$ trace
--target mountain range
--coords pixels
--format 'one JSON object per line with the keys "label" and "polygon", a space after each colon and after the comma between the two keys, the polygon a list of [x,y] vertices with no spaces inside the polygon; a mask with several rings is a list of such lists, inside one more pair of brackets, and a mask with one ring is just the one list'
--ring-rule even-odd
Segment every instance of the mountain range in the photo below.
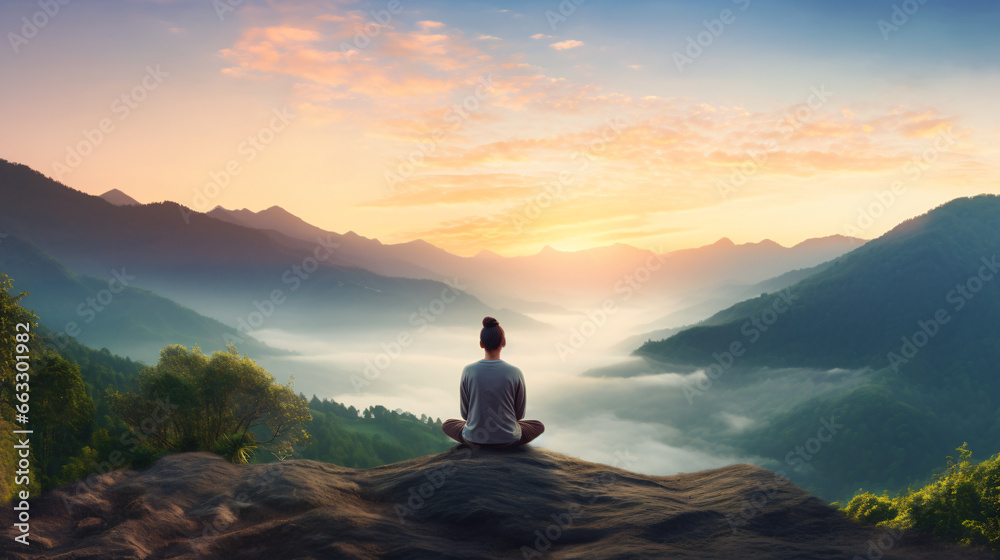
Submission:
{"label": "mountain range", "polygon": [[[215,351],[236,338],[242,351],[257,355],[280,355],[247,333],[261,327],[300,333],[407,326],[417,310],[442,301],[441,325],[477,325],[484,314],[528,330],[548,328],[533,316],[574,313],[607,297],[623,279],[645,267],[649,274],[636,291],[646,334],[628,339],[641,359],[625,367],[597,366],[586,377],[664,377],[627,400],[628,409],[614,412],[623,420],[654,422],[669,412],[710,451],[796,467],[790,476],[809,491],[828,498],[845,498],[858,488],[897,490],[924,483],[940,459],[965,440],[980,454],[994,453],[1000,434],[1000,294],[994,280],[1000,270],[1000,197],[988,195],[956,200],[906,222],[871,242],[839,236],[808,240],[788,249],[768,240],[739,245],[726,238],[704,247],[668,252],[649,251],[622,244],[568,253],[547,247],[533,256],[505,257],[484,250],[471,258],[454,255],[421,240],[391,245],[350,232],[341,235],[311,225],[277,206],[258,212],[217,208],[203,215],[171,202],[140,204],[116,188],[97,198],[74,190],[25,167],[0,160],[0,270],[16,279],[15,289],[32,291],[25,301],[52,330],[133,358],[152,362],[160,348],[173,342]],[[756,526],[751,541],[726,541],[716,526],[721,511],[698,507],[636,529],[645,554],[752,546],[788,552],[787,557],[816,554],[821,543],[807,530],[791,542],[780,538],[772,521]],[[112,509],[77,519],[52,516],[51,532],[69,531],[51,550],[132,555],[98,534],[121,523],[117,493],[104,498]],[[588,470],[576,461],[529,449],[526,461],[507,466],[526,477]],[[452,540],[447,511],[424,528],[449,536],[438,544],[394,540],[385,557],[434,557]],[[375,515],[394,494],[378,494],[389,482],[364,482],[369,475],[346,474],[329,485],[366,489],[357,515]],[[718,476],[730,501],[746,495],[735,478],[759,478],[763,473],[740,466],[691,476],[702,485]],[[832,523],[823,509],[795,510],[811,498],[803,493],[774,519]],[[629,473],[627,480],[641,489],[683,487],[678,477],[642,477]],[[692,398],[680,379],[719,384],[707,397]],[[499,543],[520,534],[513,517],[493,536]],[[140,548],[188,546],[162,534]],[[578,542],[617,543],[598,527]],[[205,516],[196,508],[175,518],[179,528]],[[817,424],[837,436],[807,454],[812,441],[820,442]],[[237,546],[223,539],[210,544],[219,556]],[[150,503],[129,497],[124,506],[142,512]],[[247,525],[248,532],[226,538],[241,544],[243,537],[268,528]],[[688,488],[686,504],[711,499]],[[185,497],[187,506],[226,497]],[[619,498],[626,503],[641,490],[631,488]],[[488,557],[488,552],[474,548],[459,553]],[[559,498],[534,506],[561,507]],[[696,407],[678,407],[682,394]],[[618,399],[610,389],[601,401]],[[374,545],[358,540],[357,551]],[[216,468],[187,457],[201,468]],[[545,473],[530,469],[544,462]],[[739,415],[721,405],[737,405]]]}
{"label": "mountain range", "polygon": [[[277,205],[261,211],[214,209],[206,215],[236,224],[279,233],[309,242],[329,236],[340,244],[336,257],[345,265],[360,267],[383,275],[430,279],[461,278],[473,292],[491,302],[529,312],[552,312],[562,308],[589,307],[614,294],[617,285],[641,268],[654,272],[636,293],[638,301],[672,302],[682,297],[698,297],[695,292],[711,288],[727,287],[732,291],[779,275],[791,270],[816,266],[861,245],[863,240],[838,235],[807,240],[788,249],[770,240],[738,245],[726,238],[704,247],[659,253],[620,243],[604,247],[568,252],[546,247],[534,255],[505,257],[484,249],[472,257],[457,256],[421,240],[397,244],[386,244],[353,233],[339,234],[310,225]],[[716,294],[729,303],[736,301],[733,295]]]}
{"label": "mountain range", "polygon": [[675,368],[701,368],[732,385],[748,386],[776,380],[776,370],[825,371],[828,382],[846,375],[852,382],[769,414],[768,420],[728,440],[740,449],[780,460],[809,437],[820,418],[835,418],[846,426],[820,461],[812,462],[814,490],[828,496],[843,496],[861,486],[897,490],[926,480],[938,457],[948,455],[965,440],[980,456],[995,453],[1000,434],[1000,298],[997,252],[1000,242],[1000,196],[984,195],[957,199],[903,223],[882,236],[829,263],[789,287],[740,302],[666,338],[641,344],[635,354]]}
{"label": "mountain range", "polygon": [[52,340],[57,346],[64,344],[67,337],[72,337],[90,346],[107,348],[117,353],[150,362],[154,361],[163,347],[172,344],[182,344],[189,347],[197,346],[209,351],[225,348],[228,341],[241,339],[240,348],[255,355],[284,354],[280,350],[268,347],[250,336],[147,290],[132,286],[133,275],[127,266],[114,270],[105,278],[76,274],[29,242],[9,234],[0,244],[0,270],[16,279],[15,289],[29,291],[22,304],[37,314],[56,333]]}
{"label": "mountain range", "polygon": [[752,351],[741,359],[744,363],[786,367],[856,368],[861,367],[904,369],[911,375],[933,375],[941,368],[964,362],[963,357],[978,356],[985,361],[966,364],[971,368],[992,370],[1000,356],[1000,324],[995,319],[1000,311],[1000,290],[992,283],[1000,268],[996,258],[1000,240],[1000,198],[989,195],[955,200],[919,217],[904,222],[881,237],[837,259],[788,288],[793,301],[785,311],[777,310],[775,293],[763,295],[728,308],[667,339],[645,345],[637,352],[660,359],[695,364],[711,364],[711,354],[731,340],[740,340],[759,332]]}
{"label": "mountain range", "polygon": [[[485,250],[474,257],[456,256],[421,240],[389,245],[351,232],[340,234],[317,228],[277,206],[258,212],[217,208],[203,215],[171,202],[142,204],[115,188],[98,197],[78,192],[21,165],[0,160],[0,232],[17,237],[72,274],[108,280],[114,271],[125,269],[133,278],[132,285],[204,316],[199,328],[177,324],[138,329],[117,343],[92,330],[90,344],[108,345],[120,354],[150,359],[149,349],[166,340],[202,341],[206,350],[220,349],[220,338],[232,340],[234,328],[252,346],[245,332],[257,327],[314,330],[410,326],[414,313],[453,291],[457,297],[435,321],[439,324],[477,324],[484,315],[492,315],[509,325],[526,328],[545,327],[522,313],[569,313],[605,299],[633,272],[654,262],[664,263],[636,292],[638,300],[685,305],[711,298],[716,307],[737,300],[748,285],[791,270],[820,263],[860,244],[861,240],[837,236],[807,241],[788,249],[769,241],[737,245],[726,239],[702,248],[660,254],[622,244],[574,252],[546,248],[535,255],[505,258]],[[8,271],[27,290],[66,285],[57,278],[41,278],[13,268]],[[63,307],[45,310],[55,323],[72,317],[78,305]],[[225,326],[210,336],[205,330],[213,319]]]}
{"label": "mountain range", "polygon": [[[271,231],[264,231],[224,222],[170,202],[141,205],[114,205],[103,199],[75,191],[24,166],[0,161],[0,231],[31,243],[40,252],[51,257],[76,274],[108,279],[112,272],[125,269],[132,278],[130,287],[144,288],[234,328],[283,327],[298,329],[320,329],[340,327],[408,326],[414,313],[440,299],[448,300],[447,310],[434,319],[441,324],[477,324],[486,314],[525,328],[541,324],[515,312],[488,307],[466,291],[461,283],[384,276],[364,269],[337,263],[337,241],[326,237],[308,242]],[[35,288],[24,281],[15,287],[21,291]]]}

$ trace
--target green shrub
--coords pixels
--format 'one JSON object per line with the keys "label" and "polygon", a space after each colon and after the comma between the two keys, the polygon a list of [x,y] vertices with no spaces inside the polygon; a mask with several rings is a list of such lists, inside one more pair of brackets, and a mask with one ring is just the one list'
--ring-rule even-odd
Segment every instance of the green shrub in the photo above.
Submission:
{"label": "green shrub", "polygon": [[925,487],[892,498],[864,492],[855,496],[843,510],[848,517],[860,522],[904,529],[914,529],[931,534],[942,540],[970,545],[988,546],[1000,550],[1000,454],[978,464],[973,463],[966,443],[959,448],[958,462],[949,456],[946,470]]}

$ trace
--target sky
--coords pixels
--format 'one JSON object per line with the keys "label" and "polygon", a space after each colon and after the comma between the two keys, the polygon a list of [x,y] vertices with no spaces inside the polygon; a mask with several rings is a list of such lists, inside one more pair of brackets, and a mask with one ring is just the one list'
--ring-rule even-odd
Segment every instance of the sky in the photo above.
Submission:
{"label": "sky", "polygon": [[204,212],[218,205],[259,211],[276,204],[322,228],[398,242],[421,238],[457,254],[472,255],[486,248],[504,255],[531,254],[548,245],[566,251],[618,243],[669,250],[704,245],[726,236],[739,243],[772,239],[789,247],[808,238],[839,234],[875,238],[902,221],[959,196],[1000,192],[1000,110],[993,99],[1000,88],[1000,6],[993,2],[931,0],[811,2],[784,0],[613,2],[574,0],[528,2],[179,0],[54,0],[1,2],[0,158],[28,165],[72,187],[95,195],[116,187],[144,203],[171,200]]}

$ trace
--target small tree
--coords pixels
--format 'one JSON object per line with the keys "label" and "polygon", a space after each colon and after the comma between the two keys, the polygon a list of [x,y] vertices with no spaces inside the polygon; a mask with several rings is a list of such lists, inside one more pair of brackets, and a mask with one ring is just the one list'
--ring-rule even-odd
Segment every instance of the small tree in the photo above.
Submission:
{"label": "small tree", "polygon": [[50,351],[44,357],[45,367],[34,375],[31,387],[32,421],[35,432],[38,459],[44,470],[45,481],[58,475],[62,466],[60,458],[69,457],[77,452],[90,437],[94,419],[94,403],[88,394],[79,366]]}
{"label": "small tree", "polygon": [[294,445],[304,445],[309,438],[304,426],[311,420],[307,401],[292,391],[292,384],[282,385],[276,383],[274,377],[248,357],[241,357],[234,346],[208,357],[197,348],[191,351],[180,345],[171,345],[162,350],[157,365],[141,372],[136,391],[109,393],[108,398],[112,410],[147,440],[147,445],[160,452],[207,451],[217,452],[233,462],[249,462],[257,448],[269,451],[279,458],[287,456]]}

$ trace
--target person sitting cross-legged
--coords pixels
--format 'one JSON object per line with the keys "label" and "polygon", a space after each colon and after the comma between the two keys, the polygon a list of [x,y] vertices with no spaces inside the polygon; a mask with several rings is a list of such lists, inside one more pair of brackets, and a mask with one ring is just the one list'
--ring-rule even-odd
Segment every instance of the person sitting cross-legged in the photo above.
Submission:
{"label": "person sitting cross-legged", "polygon": [[538,420],[524,420],[526,399],[524,378],[520,369],[500,359],[500,352],[506,345],[505,333],[495,318],[485,317],[480,335],[480,346],[485,352],[485,358],[463,368],[460,384],[460,409],[463,420],[449,419],[442,424],[442,430],[451,438],[470,447],[507,448],[525,444],[535,439],[544,432],[544,425]]}

